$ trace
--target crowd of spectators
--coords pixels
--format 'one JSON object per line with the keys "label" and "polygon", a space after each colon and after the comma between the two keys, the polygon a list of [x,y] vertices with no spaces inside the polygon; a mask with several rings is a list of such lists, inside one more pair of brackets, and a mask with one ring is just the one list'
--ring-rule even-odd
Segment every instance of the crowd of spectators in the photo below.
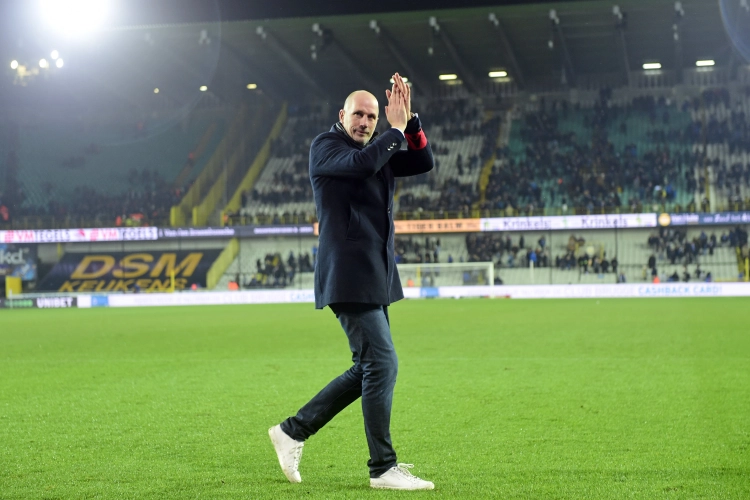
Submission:
{"label": "crowd of spectators", "polygon": [[[456,174],[440,180],[433,173],[400,180],[399,211],[412,213],[429,212],[438,218],[457,213],[468,215],[479,200],[479,188],[476,182],[461,182],[465,173],[476,173],[492,155],[498,160],[490,175],[485,201],[481,208],[510,215],[542,213],[545,208],[555,207],[568,214],[575,208],[592,212],[617,209],[635,212],[659,209],[664,204],[676,204],[679,192],[698,193],[701,201],[697,207],[692,196],[683,196],[685,206],[673,209],[687,211],[708,210],[707,179],[700,173],[696,179],[694,166],[707,164],[706,151],[689,147],[705,138],[709,142],[728,142],[732,150],[746,150],[749,143],[748,122],[742,110],[733,111],[727,120],[721,121],[713,117],[705,123],[699,119],[684,127],[674,118],[675,114],[711,108],[720,102],[729,107],[730,99],[727,89],[707,90],[700,97],[678,104],[666,97],[640,96],[623,105],[614,103],[611,89],[604,88],[592,108],[584,109],[567,101],[548,102],[541,98],[538,110],[524,114],[520,123],[523,154],[513,154],[509,147],[495,147],[501,120],[499,116],[482,125],[479,107],[469,99],[432,103],[421,112],[426,125],[440,129],[437,140],[431,139],[437,171],[447,167]],[[309,109],[299,113],[293,130],[274,143],[273,154],[277,156],[300,154],[303,158],[291,173],[276,176],[272,187],[246,194],[246,203],[280,204],[292,201],[312,201],[306,159],[311,139],[330,125],[319,109]],[[717,186],[731,189],[731,202],[744,204],[738,187],[741,182],[750,188],[750,166],[737,163],[727,166],[714,159]],[[452,165],[441,165],[441,157],[451,152],[441,141],[461,140],[472,135],[483,135],[482,153],[465,158],[459,154]],[[627,137],[629,117],[637,116],[650,127],[645,133],[653,145],[648,149],[635,139],[616,149],[610,135],[617,134]],[[559,123],[579,116],[588,138],[561,127]],[[425,184],[427,192],[408,188]]]}
{"label": "crowd of spectators", "polygon": [[[707,234],[704,230],[692,238],[688,238],[687,231],[669,228],[662,228],[649,236],[647,243],[652,252],[643,270],[644,277],[650,276],[653,280],[660,280],[658,267],[660,263],[681,266],[683,270],[681,275],[675,271],[670,275],[665,277],[667,281],[689,281],[694,278],[699,280],[712,281],[711,273],[701,270],[700,261],[702,256],[713,256],[716,248],[723,247],[746,249],[748,241],[748,233],[742,227],[738,226],[717,236],[715,232]],[[689,266],[695,266],[691,275]]]}
{"label": "crowd of spectators", "polygon": [[[744,89],[743,95],[734,107],[732,105],[729,93],[726,89],[713,89],[704,91],[700,98],[696,98],[692,104],[694,112],[704,108],[708,113],[696,113],[696,117],[688,127],[686,134],[690,141],[699,144],[717,144],[726,145],[729,155],[744,154],[750,153],[750,121],[741,102],[750,102],[750,85]],[[703,164],[712,167],[715,175],[714,182],[720,193],[725,194],[732,209],[750,209],[750,199],[743,199],[741,192],[741,185],[750,188],[750,164],[724,157],[715,156],[709,159],[704,157]],[[716,113],[716,107],[723,107],[726,112]]]}
{"label": "crowd of spectators", "polygon": [[493,262],[497,268],[526,268],[532,265],[536,268],[547,268],[552,267],[562,270],[571,270],[586,274],[590,273],[597,274],[618,273],[619,262],[616,256],[609,258],[605,252],[592,246],[586,246],[585,239],[571,235],[564,252],[554,256],[544,234],[530,243],[522,233],[516,240],[507,234],[496,233],[494,234],[470,234],[466,236],[466,245],[470,262]]}
{"label": "crowd of spectators", "polygon": [[138,226],[145,225],[167,224],[171,207],[179,202],[184,190],[175,187],[155,170],[140,170],[132,169],[128,173],[128,189],[121,193],[102,192],[85,185],[75,187],[70,196],[61,199],[51,198],[45,206],[32,206],[23,208],[21,214],[62,219],[68,217],[83,218],[89,221],[97,221],[103,224]]}
{"label": "crowd of spectators", "polygon": [[271,145],[271,156],[280,157],[288,157],[296,155],[303,155],[306,159],[309,154],[309,148],[313,139],[320,134],[328,131],[333,124],[335,120],[323,113],[319,106],[303,106],[290,111],[290,117],[291,123],[289,128],[285,133],[280,135]]}
{"label": "crowd of spectators", "polygon": [[[668,261],[671,265],[682,264],[694,264],[700,255],[713,255],[715,249],[719,244],[724,245],[728,244],[728,237],[726,231],[719,239],[713,231],[709,236],[705,231],[701,231],[700,235],[688,240],[686,230],[667,228],[660,228],[658,232],[649,236],[647,243],[653,252],[648,264],[649,269],[655,269],[656,258]],[[733,238],[735,234],[732,230]]]}
{"label": "crowd of spectators", "polygon": [[[394,242],[395,254],[395,260],[397,264],[428,263],[440,263],[441,243],[440,238],[426,237],[422,243],[419,238],[411,237],[396,237]],[[453,256],[448,254],[447,261],[449,263],[453,262]]]}
{"label": "crowd of spectators", "polygon": [[[290,110],[291,123],[288,129],[271,144],[271,157],[282,158],[297,158],[291,168],[283,172],[274,172],[272,181],[241,195],[242,214],[256,215],[252,207],[262,205],[279,206],[288,203],[314,202],[309,176],[308,156],[311,142],[318,135],[328,130],[334,121],[322,111],[320,106],[302,106]],[[279,214],[273,214],[269,222],[274,223],[282,223],[282,218],[298,221],[307,221],[314,216],[314,209],[309,212],[304,211]]]}
{"label": "crowd of spectators", "polygon": [[266,204],[279,205],[284,203],[313,201],[313,195],[309,175],[307,157],[294,162],[291,169],[283,172],[278,172],[274,173],[272,183],[260,192],[257,188],[252,190],[249,194],[246,192],[242,194],[242,206],[248,206],[248,203],[257,204]]}
{"label": "crowd of spectators", "polygon": [[[495,146],[501,121],[500,115],[484,123],[479,103],[469,99],[434,102],[420,110],[436,159],[436,171],[448,168],[453,175],[439,177],[431,173],[400,180],[399,211],[412,213],[431,212],[440,217],[458,213],[468,215],[481,199],[478,183],[462,181],[463,174],[476,174],[493,155],[497,160],[490,175],[484,202],[480,208],[509,215],[541,213],[545,208],[558,207],[564,214],[578,208],[594,212],[602,210],[650,211],[664,204],[676,203],[682,193],[698,193],[699,206],[690,201],[678,211],[708,210],[708,180],[694,166],[713,166],[715,187],[725,194],[734,209],[750,209],[750,199],[743,199],[750,188],[750,164],[708,156],[703,144],[726,144],[729,154],[750,153],[750,119],[725,88],[704,90],[699,96],[677,103],[665,97],[640,96],[623,105],[614,102],[612,89],[604,88],[592,108],[585,109],[566,100],[552,102],[541,98],[535,111],[524,113],[518,125],[523,151]],[[44,206],[25,207],[23,192],[14,176],[16,160],[9,156],[0,222],[8,222],[16,215],[53,216],[60,219],[70,216],[121,224],[149,224],[168,219],[170,207],[178,202],[185,190],[174,186],[155,171],[131,169],[127,191],[117,194],[99,191],[80,185],[67,197],[50,201]],[[290,170],[275,173],[272,182],[242,194],[242,205],[248,211],[258,204],[275,206],[293,202],[312,202],[307,160],[311,139],[330,128],[335,119],[322,104],[290,108],[291,128],[271,144],[271,155],[280,158],[298,157]],[[450,165],[440,165],[451,151],[443,142],[460,140],[482,135],[481,153],[465,157],[459,154]],[[614,135],[628,137],[629,118],[637,116],[649,126],[646,134],[652,145],[644,150],[643,141],[614,141]],[[91,144],[80,153],[60,160],[62,168],[76,169],[86,162],[88,156],[98,154],[97,144]],[[586,138],[578,136],[567,124],[574,118],[582,123]],[[431,194],[415,194],[407,188],[424,183]],[[679,113],[694,113],[688,125],[674,118]],[[750,85],[742,90],[744,102],[750,101]],[[314,213],[285,214],[312,218]],[[439,134],[430,137],[430,128],[439,129]],[[389,126],[382,115],[380,129]],[[48,184],[49,200],[55,187]]]}
{"label": "crowd of spectators", "polygon": [[525,237],[522,233],[515,242],[510,235],[501,233],[485,234],[472,233],[466,236],[466,245],[469,262],[492,262],[498,267],[513,268],[530,266],[532,262],[535,267],[549,267],[551,263],[550,251],[545,236],[541,236],[536,242],[527,242]]}
{"label": "crowd of spectators", "polygon": [[426,177],[430,174],[423,174],[414,178],[424,178],[431,191],[440,193],[437,198],[426,195],[416,196],[411,193],[405,193],[399,197],[399,210],[403,212],[417,212],[430,211],[436,213],[440,219],[447,212],[460,212],[464,214],[468,214],[473,202],[477,199],[477,188],[474,184],[462,183],[456,178],[448,178],[441,184],[437,183],[434,178]]}
{"label": "crowd of spectators", "polygon": [[[478,107],[467,99],[436,103],[428,108],[425,119],[429,126],[440,127],[439,140],[431,139],[431,147],[435,156],[435,171],[448,167],[456,174],[438,182],[433,172],[400,180],[400,189],[406,191],[399,199],[399,210],[403,212],[420,212],[427,211],[436,213],[438,217],[443,217],[446,212],[457,212],[467,215],[479,196],[478,186],[476,182],[464,182],[461,178],[466,174],[478,174],[484,164],[494,152],[500,125],[500,116],[495,117],[484,123]],[[480,153],[465,157],[460,154],[456,155],[455,165],[441,165],[441,157],[450,153],[450,149],[441,143],[440,140],[448,141],[461,140],[469,136],[482,136],[482,147]],[[407,189],[418,184],[426,184],[432,193],[439,193],[438,196],[425,194],[417,197]]]}
{"label": "crowd of spectators", "polygon": [[[581,207],[590,211],[623,207],[636,211],[646,204],[669,202],[676,198],[678,184],[682,184],[690,192],[697,187],[691,167],[697,160],[697,155],[685,151],[674,151],[670,144],[670,138],[679,132],[671,126],[670,110],[674,109],[671,102],[664,98],[638,97],[625,106],[612,104],[610,90],[604,88],[592,110],[582,110],[578,105],[572,106],[567,101],[548,103],[542,98],[537,111],[528,113],[523,117],[520,133],[525,150],[523,155],[513,155],[508,148],[500,148],[495,152],[499,161],[491,173],[484,208],[535,213],[546,207],[559,206],[566,212],[569,207]],[[645,115],[654,128],[651,137],[660,141],[649,151],[638,151],[637,143],[629,143],[619,152],[609,138],[609,134],[618,131],[627,135],[626,119],[633,114]],[[591,142],[585,142],[573,132],[560,130],[559,122],[568,118],[572,113],[583,114],[584,128],[591,133]],[[621,197],[627,188],[632,196],[626,200]]]}
{"label": "crowd of spectators", "polygon": [[437,101],[432,103],[421,113],[425,122],[426,126],[435,127],[440,127],[442,140],[451,141],[464,139],[469,136],[474,135],[480,135],[482,127],[480,124],[481,117],[479,107],[468,99],[453,100]]}
{"label": "crowd of spectators", "polygon": [[310,253],[302,253],[296,254],[292,251],[290,251],[285,261],[280,253],[270,253],[265,256],[263,260],[259,259],[256,260],[256,272],[250,275],[249,279],[242,281],[240,274],[238,273],[235,279],[236,284],[242,283],[242,287],[250,289],[259,288],[282,288],[294,285],[296,277],[298,273],[311,273],[314,269],[315,249],[312,258]]}

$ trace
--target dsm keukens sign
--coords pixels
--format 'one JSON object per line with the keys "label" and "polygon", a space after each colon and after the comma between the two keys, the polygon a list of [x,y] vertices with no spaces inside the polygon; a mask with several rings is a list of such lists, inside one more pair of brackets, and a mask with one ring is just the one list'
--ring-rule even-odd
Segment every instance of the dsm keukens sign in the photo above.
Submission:
{"label": "dsm keukens sign", "polygon": [[220,250],[201,250],[196,251],[101,252],[97,253],[67,253],[62,258],[42,281],[38,288],[45,291],[68,292],[124,292],[139,291],[148,292],[169,291],[172,273],[175,275],[175,290],[188,289],[194,284],[205,288],[207,272],[220,253]]}

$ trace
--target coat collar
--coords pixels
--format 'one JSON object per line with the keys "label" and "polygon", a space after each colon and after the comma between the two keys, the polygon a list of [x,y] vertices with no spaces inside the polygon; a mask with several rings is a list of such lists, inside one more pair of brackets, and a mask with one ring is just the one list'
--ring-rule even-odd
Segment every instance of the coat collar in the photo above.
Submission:
{"label": "coat collar", "polygon": [[341,122],[337,122],[331,127],[331,132],[337,133],[343,136],[343,137],[350,145],[354,147],[363,148],[371,143],[379,134],[377,131],[374,132],[370,140],[364,146],[360,144],[353,140],[345,130]]}

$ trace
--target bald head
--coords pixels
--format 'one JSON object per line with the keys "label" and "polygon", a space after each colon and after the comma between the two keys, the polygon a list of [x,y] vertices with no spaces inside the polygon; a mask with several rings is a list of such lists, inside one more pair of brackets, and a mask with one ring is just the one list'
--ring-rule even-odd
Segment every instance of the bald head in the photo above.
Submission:
{"label": "bald head", "polygon": [[343,109],[341,109],[339,115],[340,121],[349,136],[358,143],[365,144],[369,141],[373,134],[378,120],[379,113],[378,102],[374,95],[367,91],[359,90],[352,93],[346,98]]}
{"label": "bald head", "polygon": [[378,104],[377,98],[371,93],[367,91],[363,90],[358,90],[349,94],[345,101],[344,106],[344,110],[356,104],[373,103],[377,108]]}

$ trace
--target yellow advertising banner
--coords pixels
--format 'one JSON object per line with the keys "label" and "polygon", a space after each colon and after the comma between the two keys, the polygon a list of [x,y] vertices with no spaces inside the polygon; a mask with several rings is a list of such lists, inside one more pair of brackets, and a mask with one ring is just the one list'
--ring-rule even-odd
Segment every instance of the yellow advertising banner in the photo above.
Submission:
{"label": "yellow advertising banner", "polygon": [[[424,220],[398,220],[394,221],[395,230],[396,234],[446,233],[481,232],[481,220],[477,218],[471,219],[466,219],[446,219]],[[314,225],[314,234],[319,236],[319,226],[317,222]]]}

